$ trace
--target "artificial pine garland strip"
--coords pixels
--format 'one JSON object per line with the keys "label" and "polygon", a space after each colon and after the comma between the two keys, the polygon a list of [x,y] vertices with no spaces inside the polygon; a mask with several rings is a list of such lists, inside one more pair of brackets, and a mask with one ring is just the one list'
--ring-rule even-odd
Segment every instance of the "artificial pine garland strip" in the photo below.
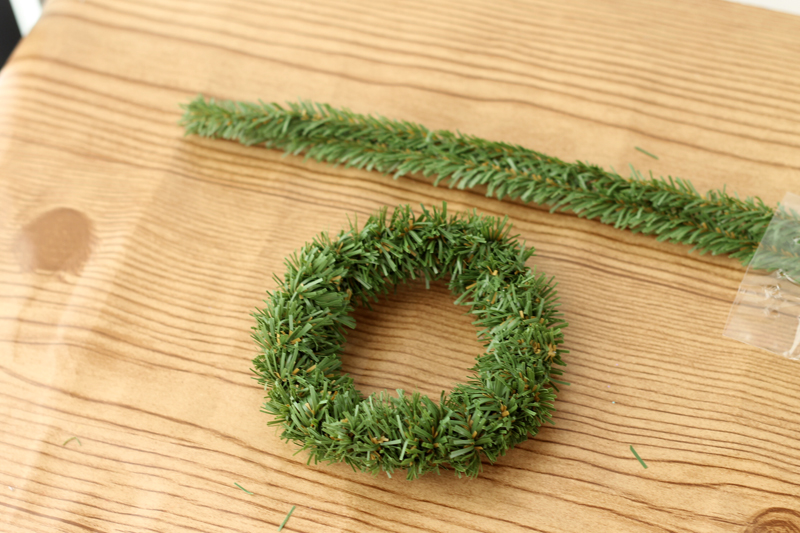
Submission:
{"label": "artificial pine garland strip", "polygon": [[[485,184],[488,196],[518,198],[525,202],[551,205],[553,211],[562,210],[635,232],[656,235],[658,239],[691,245],[702,252],[728,255],[748,264],[775,212],[758,198],[741,199],[718,190],[700,195],[688,180],[677,178],[645,178],[632,167],[632,179],[583,162],[568,163],[523,147],[444,130],[432,131],[419,124],[360,114],[328,105],[302,102],[287,105],[208,100],[201,96],[185,106],[182,122],[188,134],[235,140],[247,145],[261,144],[325,162],[378,171],[398,177],[415,173],[434,178],[434,186],[447,179],[450,186],[463,189]],[[780,250],[776,257],[785,262],[787,251]],[[798,255],[794,251],[790,253],[793,264],[797,265]]]}

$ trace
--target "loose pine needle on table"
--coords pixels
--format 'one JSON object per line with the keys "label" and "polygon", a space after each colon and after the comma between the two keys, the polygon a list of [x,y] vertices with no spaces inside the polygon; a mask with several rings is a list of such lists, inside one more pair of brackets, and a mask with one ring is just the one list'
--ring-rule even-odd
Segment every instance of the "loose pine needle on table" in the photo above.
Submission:
{"label": "loose pine needle on table", "polygon": [[657,156],[637,146],[638,147],[635,147],[636,150],[641,152],[657,160],[659,159]]}
{"label": "loose pine needle on table", "polygon": [[634,455],[645,469],[649,468],[648,467],[638,454],[634,448],[632,444],[630,447],[630,449]]}
{"label": "loose pine needle on table", "polygon": [[292,514],[295,509],[296,506],[293,506],[279,527],[278,530],[280,532],[288,521]]}
{"label": "loose pine needle on table", "polygon": [[77,441],[80,446],[82,446],[82,444],[79,438],[77,437],[71,437],[65,441],[62,445],[63,446],[65,446],[70,442],[74,440]]}
{"label": "loose pine needle on table", "polygon": [[254,493],[249,491],[237,483],[235,481],[234,485],[239,488],[246,493],[250,495],[254,495]]}

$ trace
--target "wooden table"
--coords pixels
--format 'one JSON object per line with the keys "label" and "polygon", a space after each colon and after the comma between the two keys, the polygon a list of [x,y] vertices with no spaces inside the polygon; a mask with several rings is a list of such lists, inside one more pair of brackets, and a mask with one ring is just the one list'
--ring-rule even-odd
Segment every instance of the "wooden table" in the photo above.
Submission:
{"label": "wooden table", "polygon": [[[800,529],[800,364],[722,337],[722,329],[744,271],[740,264],[538,207],[485,198],[481,193],[432,188],[423,178],[394,181],[380,174],[329,167],[261,148],[181,136],[179,104],[200,93],[223,98],[275,101],[311,99],[528,146],[562,158],[691,178],[699,190],[723,187],[776,204],[787,190],[800,191],[800,18],[715,0],[588,0],[509,2],[415,0],[384,5],[371,1],[49,0],[43,17],[0,73],[0,529],[5,532],[274,531],[293,505],[296,509],[283,531],[571,532],[575,531],[788,532]],[[306,456],[280,440],[259,408],[263,393],[252,379],[251,317],[290,253],[322,230],[338,231],[354,213],[364,216],[383,205],[442,202],[452,209],[509,215],[523,238],[538,249],[534,264],[557,277],[567,320],[568,365],[555,423],[472,479],[430,475],[416,481],[355,473],[343,465],[306,465]],[[343,361],[363,392],[404,387],[435,395],[463,379],[481,349],[472,326],[443,285],[404,287],[370,311],[360,310]],[[629,451],[632,444],[650,468],[644,469]],[[634,149],[636,145],[659,156],[657,161]]]}

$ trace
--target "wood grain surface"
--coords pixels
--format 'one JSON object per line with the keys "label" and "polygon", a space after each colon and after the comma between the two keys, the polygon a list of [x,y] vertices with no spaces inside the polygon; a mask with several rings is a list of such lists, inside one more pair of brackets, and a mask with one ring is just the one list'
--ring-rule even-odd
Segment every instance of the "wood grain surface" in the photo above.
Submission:
{"label": "wood grain surface", "polygon": [[[775,203],[788,191],[800,192],[800,18],[715,0],[344,1],[210,0],[49,0],[42,18],[0,73],[0,530],[4,532],[274,532],[293,505],[296,509],[283,531],[502,532],[787,532],[800,530],[800,364],[721,337],[724,324],[744,271],[739,264],[534,206],[485,198],[481,193],[434,188],[422,179],[393,180],[380,174],[329,167],[267,150],[181,136],[179,105],[199,93],[224,98],[275,101],[310,99],[517,143],[563,158],[690,178],[700,190],[723,187]],[[507,215],[538,254],[530,263],[557,277],[565,315],[568,362],[555,423],[471,479],[431,475],[416,481],[355,473],[344,465],[306,465],[306,456],[280,440],[259,409],[263,394],[252,378],[251,313],[283,270],[283,258],[322,230],[337,231],[356,212],[360,218],[384,205],[442,202],[455,209]],[[442,284],[404,286],[370,311],[361,309],[342,360],[362,391],[417,389],[434,396],[466,377],[480,348],[472,326]],[[645,470],[629,451],[632,444],[649,467]],[[659,156],[651,160],[636,145]]]}

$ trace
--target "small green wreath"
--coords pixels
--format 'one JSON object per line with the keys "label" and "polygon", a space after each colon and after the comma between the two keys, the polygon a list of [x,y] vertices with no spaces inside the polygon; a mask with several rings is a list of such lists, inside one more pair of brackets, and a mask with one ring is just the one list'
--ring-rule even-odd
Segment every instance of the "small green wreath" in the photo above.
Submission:
{"label": "small green wreath", "polygon": [[[267,393],[263,410],[284,428],[281,436],[310,451],[309,461],[344,462],[361,471],[391,473],[396,469],[406,469],[409,480],[449,466],[459,475],[477,476],[484,456],[491,462],[549,421],[557,388],[551,375],[562,374],[552,366],[561,364],[564,321],[556,310],[557,297],[553,280],[524,266],[534,250],[519,245],[506,219],[468,215],[448,218],[446,204],[416,216],[408,206],[399,206],[389,219],[386,208],[370,217],[361,231],[353,224],[333,239],[323,232],[286,261],[287,271],[277,290],[268,294],[265,308],[253,314],[257,321],[253,336],[263,352],[253,360],[254,370]],[[345,341],[344,327],[354,328],[353,304],[367,305],[391,287],[419,275],[428,282],[448,276],[450,289],[459,295],[455,303],[469,306],[487,351],[477,359],[472,380],[456,385],[448,397],[443,391],[438,404],[420,393],[407,394],[399,389],[397,399],[383,392],[362,398],[349,375],[341,373],[340,355]]]}

